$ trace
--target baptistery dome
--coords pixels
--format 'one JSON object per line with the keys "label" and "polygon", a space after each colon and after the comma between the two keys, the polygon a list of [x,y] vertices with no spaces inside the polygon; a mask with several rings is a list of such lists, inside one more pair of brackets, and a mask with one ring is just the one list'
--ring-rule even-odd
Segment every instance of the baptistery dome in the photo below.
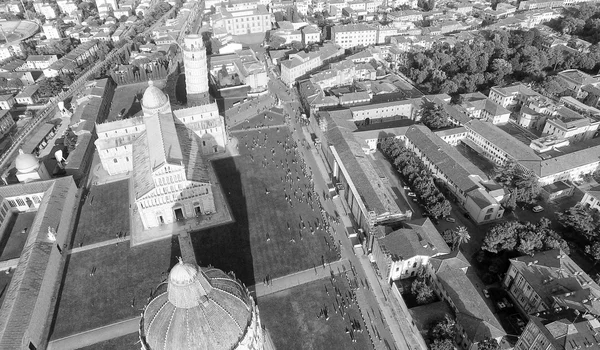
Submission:
{"label": "baptistery dome", "polygon": [[157,296],[149,302],[144,311],[140,326],[140,337],[142,349],[149,350],[166,349],[223,350],[235,349],[240,350],[263,349],[263,335],[257,309],[246,288],[230,276],[215,268],[201,268],[193,264],[179,262],[170,272],[165,289],[157,291]]}
{"label": "baptistery dome", "polygon": [[33,154],[21,153],[15,158],[15,167],[18,172],[25,173],[31,172],[36,170],[39,166],[39,161]]}

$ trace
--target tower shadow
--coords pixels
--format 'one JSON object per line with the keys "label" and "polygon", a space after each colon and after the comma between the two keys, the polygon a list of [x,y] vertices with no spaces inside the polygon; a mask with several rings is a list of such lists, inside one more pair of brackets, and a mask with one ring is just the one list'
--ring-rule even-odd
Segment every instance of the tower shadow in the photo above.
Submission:
{"label": "tower shadow", "polygon": [[211,265],[226,272],[233,272],[238,279],[248,286],[255,284],[253,261],[250,244],[247,203],[243,190],[241,175],[235,162],[235,158],[231,157],[213,161],[213,166],[233,215],[234,221],[229,224],[191,233],[191,239],[199,266],[206,266]]}

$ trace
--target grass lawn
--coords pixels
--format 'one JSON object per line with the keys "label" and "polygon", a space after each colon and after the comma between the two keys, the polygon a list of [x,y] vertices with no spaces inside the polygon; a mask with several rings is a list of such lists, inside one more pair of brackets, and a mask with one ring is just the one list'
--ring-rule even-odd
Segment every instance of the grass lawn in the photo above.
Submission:
{"label": "grass lawn", "polygon": [[[180,254],[176,238],[173,245],[171,240],[163,240],[130,248],[128,242],[88,250],[70,255],[67,271],[59,299],[51,338],[56,339],[134,317],[139,316],[151,293],[166,276],[171,267],[176,263],[176,258]],[[95,266],[95,274],[90,277],[90,273]]]}
{"label": "grass lawn", "polygon": [[122,180],[120,181],[92,187],[86,199],[81,212],[74,240],[74,247],[79,247],[82,242],[83,246],[116,238],[116,236],[119,232],[128,233],[130,229],[128,192],[129,190],[129,180]]}
{"label": "grass lawn", "polygon": [[[116,120],[119,113],[125,108],[125,114],[121,117],[124,119],[134,116],[141,112],[141,107],[140,100],[144,92],[148,86],[148,82],[142,82],[140,83],[118,86],[115,91],[110,110],[107,120],[108,122]],[[156,86],[163,88],[165,83],[162,81],[155,82]]]}
{"label": "grass lawn", "polygon": [[0,261],[3,261],[18,258],[21,254],[23,248],[29,234],[29,229],[35,218],[37,212],[25,212],[21,213],[16,213],[12,214],[9,223],[5,229],[5,233],[0,244]]}
{"label": "grass lawn", "polygon": [[[295,350],[293,349],[330,350],[341,349],[348,350],[352,349],[361,350],[372,349],[365,325],[362,320],[358,309],[353,303],[344,317],[335,312],[336,298],[340,299],[336,294],[329,279],[324,279],[259,298],[258,305],[263,323],[269,331],[277,349]],[[351,329],[351,319],[360,322],[363,331],[354,333],[356,342],[351,341],[350,335],[346,333],[346,329]],[[348,290],[348,285],[346,280],[339,275],[335,283],[343,296]],[[324,317],[316,318],[321,309],[327,307],[329,318],[327,321]],[[329,296],[325,289],[329,290]]]}
{"label": "grass lawn", "polygon": [[138,343],[139,339],[138,332],[116,338],[99,343],[78,349],[81,350],[127,350],[136,349],[140,347]]}
{"label": "grass lawn", "polygon": [[[197,257],[203,265],[211,264],[225,271],[232,271],[248,286],[262,281],[267,274],[274,278],[320,265],[322,255],[326,261],[334,261],[338,259],[337,252],[327,249],[326,240],[333,246],[328,234],[318,229],[314,235],[310,234],[309,225],[315,226],[315,222],[321,219],[318,205],[314,204],[314,212],[305,200],[302,204],[294,199],[292,208],[285,199],[284,189],[287,196],[292,196],[294,189],[300,193],[299,188],[306,192],[305,185],[309,184],[300,172],[300,163],[293,164],[296,158],[293,153],[287,156],[278,141],[284,142],[289,136],[289,129],[281,128],[279,132],[272,130],[254,131],[237,133],[240,156],[212,162],[235,219],[234,223],[194,233],[192,237]],[[293,183],[282,181],[287,171],[286,157],[292,174]],[[268,147],[249,149],[256,138],[261,146],[266,136]],[[272,147],[276,150],[275,160],[276,168],[272,161]],[[264,168],[262,163],[266,157],[270,164]],[[280,166],[283,160],[285,169]]]}

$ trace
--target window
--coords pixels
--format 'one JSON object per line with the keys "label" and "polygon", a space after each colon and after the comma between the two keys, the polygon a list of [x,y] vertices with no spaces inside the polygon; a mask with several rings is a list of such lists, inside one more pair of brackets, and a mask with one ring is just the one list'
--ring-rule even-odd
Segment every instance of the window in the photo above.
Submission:
{"label": "window", "polygon": [[487,214],[486,216],[485,214],[484,220],[489,220],[491,218],[491,214]]}
{"label": "window", "polygon": [[116,159],[117,158],[113,159],[114,163],[117,163],[119,161]]}
{"label": "window", "polygon": [[27,204],[22,200],[24,199],[18,198],[16,200],[17,204],[21,206],[25,206]]}

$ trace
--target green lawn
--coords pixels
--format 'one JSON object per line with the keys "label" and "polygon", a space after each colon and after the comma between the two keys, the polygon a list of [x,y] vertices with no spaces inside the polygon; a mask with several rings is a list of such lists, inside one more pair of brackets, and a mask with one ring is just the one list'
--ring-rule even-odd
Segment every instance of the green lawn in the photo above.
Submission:
{"label": "green lawn", "polygon": [[119,232],[129,233],[130,229],[129,210],[129,199],[128,195],[129,185],[129,180],[122,180],[120,181],[92,187],[81,210],[81,214],[79,220],[74,241],[74,247],[79,247],[82,242],[84,246],[90,244],[104,241],[116,238]]}
{"label": "green lawn", "polygon": [[[107,246],[72,254],[68,262],[67,272],[57,307],[58,309],[51,339],[56,339],[116,322],[138,316],[145,305],[152,290],[157,287],[180,255],[176,238],[173,245],[169,239],[130,248],[128,242]],[[90,273],[95,266],[95,274],[90,277]]]}
{"label": "green lawn", "polygon": [[[140,101],[143,94],[148,86],[147,82],[118,86],[115,91],[107,121],[115,121],[119,114],[124,108],[125,112],[121,119],[129,118],[141,112],[141,106]],[[165,85],[164,81],[158,81],[154,84],[162,89]]]}
{"label": "green lawn", "polygon": [[[358,308],[352,304],[344,318],[334,311],[337,297],[329,278],[317,281],[263,297],[258,299],[258,305],[263,323],[269,331],[277,349],[292,350],[296,349],[327,350],[349,350],[353,349],[360,350],[372,349],[365,325],[362,320]],[[352,319],[360,322],[363,332],[355,332],[356,343],[351,341],[350,335],[346,333],[346,329],[351,329],[351,323]],[[337,276],[335,284],[343,296],[349,288],[347,282],[342,276]],[[327,307],[329,318],[327,321],[324,317],[316,318],[323,307]],[[329,290],[329,296],[325,289]]]}
{"label": "green lawn", "polygon": [[[328,234],[319,229],[313,236],[308,229],[309,222],[313,227],[320,216],[319,207],[314,203],[314,212],[306,202],[300,203],[294,200],[292,208],[285,200],[284,187],[289,196],[292,192],[289,187],[304,189],[309,180],[302,178],[298,183],[296,170],[300,170],[299,164],[292,164],[293,154],[286,157],[292,170],[293,184],[281,181],[286,172],[281,166],[275,167],[272,162],[266,168],[261,165],[265,155],[270,162],[272,148],[276,149],[275,161],[278,165],[285,156],[283,149],[276,141],[285,141],[289,134],[288,128],[281,128],[279,132],[272,130],[254,131],[237,133],[240,156],[212,162],[232,210],[235,222],[231,224],[194,233],[192,237],[197,257],[203,265],[211,264],[225,271],[232,271],[247,285],[262,282],[267,274],[273,278],[320,265],[322,255],[327,262],[339,259],[337,252],[328,250],[326,239],[333,246]],[[259,138],[261,144],[266,136],[269,146],[250,150],[245,145],[251,146],[253,138]],[[306,227],[300,229],[303,221]]]}
{"label": "green lawn", "polygon": [[139,342],[139,337],[137,332],[116,338],[99,343],[82,348],[78,350],[128,350],[140,348]]}

